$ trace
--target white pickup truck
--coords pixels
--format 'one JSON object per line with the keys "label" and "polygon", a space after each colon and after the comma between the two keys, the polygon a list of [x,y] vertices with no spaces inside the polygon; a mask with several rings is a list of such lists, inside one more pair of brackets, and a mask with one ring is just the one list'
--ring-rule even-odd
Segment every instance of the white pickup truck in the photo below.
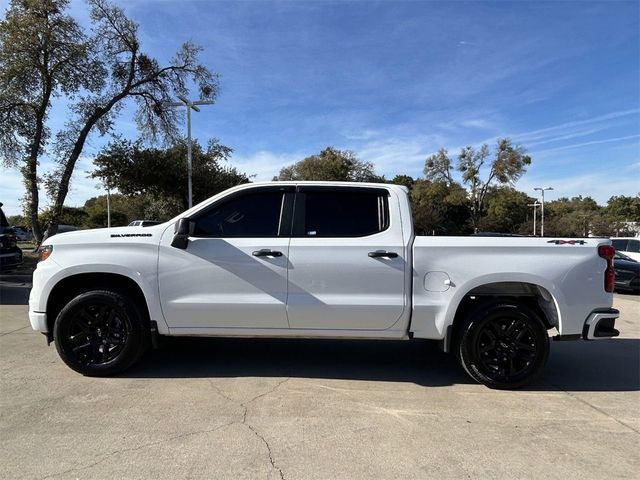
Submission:
{"label": "white pickup truck", "polygon": [[445,351],[454,353],[472,378],[492,388],[516,388],[532,381],[543,368],[549,353],[549,331],[558,339],[597,339],[617,336],[614,324],[619,312],[612,307],[614,249],[608,239],[587,239],[488,237],[415,237],[407,189],[398,185],[326,182],[279,182],[247,184],[232,188],[159,225],[78,231],[56,235],[43,244],[29,300],[29,316],[32,327],[54,341],[61,358],[73,369],[85,375],[111,375],[130,367],[159,336],[214,336],[331,338],[408,340],[414,338],[438,340]]}

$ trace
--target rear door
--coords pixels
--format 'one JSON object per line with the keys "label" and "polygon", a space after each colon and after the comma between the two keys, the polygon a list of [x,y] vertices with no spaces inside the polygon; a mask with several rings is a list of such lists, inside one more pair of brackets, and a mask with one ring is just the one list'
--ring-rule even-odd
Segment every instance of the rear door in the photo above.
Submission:
{"label": "rear door", "polygon": [[[391,327],[402,315],[405,303],[405,270],[404,245],[398,203],[389,199],[390,192],[385,188],[300,186],[296,194],[292,237],[289,249],[288,316],[291,329],[347,330],[382,330]],[[391,213],[390,208],[398,209]]]}
{"label": "rear door", "polygon": [[173,232],[168,228],[161,242],[158,268],[160,296],[163,312],[169,326],[178,334],[180,328],[187,329],[221,328],[230,329],[288,329],[286,310],[288,247],[293,204],[294,186],[248,188],[223,198],[192,218],[195,222],[195,229],[185,249],[171,247]]}

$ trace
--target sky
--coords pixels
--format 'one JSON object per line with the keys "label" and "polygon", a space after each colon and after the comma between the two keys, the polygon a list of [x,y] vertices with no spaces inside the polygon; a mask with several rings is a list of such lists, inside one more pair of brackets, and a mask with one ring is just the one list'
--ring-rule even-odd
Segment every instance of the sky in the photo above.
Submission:
{"label": "sky", "polygon": [[[234,150],[230,163],[256,180],[270,180],[282,167],[319,152],[327,146],[351,150],[361,159],[375,164],[377,174],[422,176],[425,158],[443,147],[455,157],[464,145],[494,144],[499,137],[508,137],[527,149],[533,163],[515,187],[534,196],[533,186],[553,186],[544,199],[589,195],[603,205],[611,195],[637,195],[640,191],[640,4],[636,1],[534,1],[487,2],[479,1],[236,1],[120,0],[115,2],[139,25],[142,50],[166,63],[182,42],[190,40],[203,47],[202,61],[220,76],[220,90],[215,104],[192,116],[194,136],[204,144],[213,136]],[[92,169],[92,158],[109,139],[93,133],[72,180],[67,205],[81,206],[86,199],[104,193],[86,174]],[[0,200],[7,215],[21,213],[20,200],[24,193],[20,173],[3,167],[0,171]],[[132,139],[137,137],[132,107],[126,107],[117,120],[114,132]],[[62,129],[68,114],[63,103],[54,104],[49,125]],[[84,26],[90,25],[85,3],[73,0],[70,11]],[[50,168],[51,162],[44,158],[40,170]],[[9,1],[0,0],[3,17]]]}

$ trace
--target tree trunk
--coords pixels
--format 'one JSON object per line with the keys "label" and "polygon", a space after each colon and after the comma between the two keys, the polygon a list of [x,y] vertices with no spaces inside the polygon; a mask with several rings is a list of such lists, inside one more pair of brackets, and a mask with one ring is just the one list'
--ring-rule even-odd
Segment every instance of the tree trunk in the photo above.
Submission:
{"label": "tree trunk", "polygon": [[37,160],[31,154],[26,161],[26,164],[23,168],[23,173],[25,185],[27,192],[27,213],[30,221],[34,239],[37,245],[41,244],[42,238],[42,231],[38,216],[39,200],[39,194],[37,182]]}
{"label": "tree trunk", "polygon": [[46,110],[48,106],[52,90],[51,82],[48,78],[45,82],[42,100],[40,107],[36,113],[36,126],[32,143],[30,147],[29,155],[25,162],[23,173],[25,184],[28,193],[27,202],[27,210],[30,220],[35,242],[38,247],[42,241],[43,233],[38,217],[39,203],[39,192],[37,178],[37,169],[38,161],[44,130],[44,121]]}
{"label": "tree trunk", "polygon": [[52,213],[51,222],[47,231],[49,236],[54,235],[57,231],[65,200],[68,193],[71,177],[73,173],[78,159],[82,151],[88,135],[93,127],[103,116],[109,112],[114,105],[127,96],[129,87],[114,97],[103,107],[98,107],[88,119],[80,131],[69,156],[64,164],[64,168],[62,173],[56,195],[55,201],[52,207]]}
{"label": "tree trunk", "polygon": [[54,203],[52,207],[52,212],[51,221],[48,227],[47,232],[49,237],[56,234],[63,211],[64,203],[69,190],[70,180],[75,168],[78,159],[81,153],[88,134],[93,126],[104,113],[98,115],[94,114],[87,122],[81,131],[75,143],[72,151],[64,165],[64,168],[61,176]]}

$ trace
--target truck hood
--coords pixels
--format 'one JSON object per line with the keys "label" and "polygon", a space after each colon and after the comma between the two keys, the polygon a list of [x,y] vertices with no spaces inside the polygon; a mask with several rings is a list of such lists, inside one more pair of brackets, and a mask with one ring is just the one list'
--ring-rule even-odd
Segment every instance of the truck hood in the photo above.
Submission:
{"label": "truck hood", "polygon": [[124,242],[131,243],[158,243],[163,232],[171,224],[166,223],[147,227],[124,227],[81,230],[57,234],[47,239],[43,245],[61,245],[84,244],[98,243],[102,244],[109,243],[120,243]]}

